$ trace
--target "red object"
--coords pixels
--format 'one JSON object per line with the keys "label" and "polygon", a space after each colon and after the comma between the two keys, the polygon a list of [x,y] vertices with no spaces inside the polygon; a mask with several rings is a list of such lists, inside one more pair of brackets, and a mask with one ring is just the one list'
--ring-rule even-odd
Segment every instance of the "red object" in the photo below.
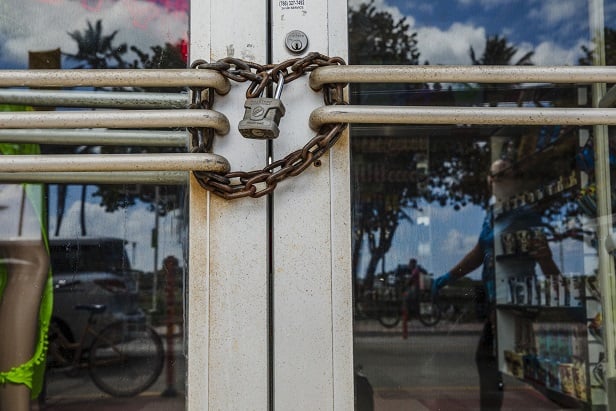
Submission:
{"label": "red object", "polygon": [[183,60],[186,62],[188,61],[188,43],[186,39],[181,39],[177,45],[177,46],[179,49]]}
{"label": "red object", "polygon": [[166,339],[167,344],[166,355],[166,381],[167,387],[163,395],[168,396],[175,396],[174,377],[174,365],[175,361],[174,348],[174,334],[175,300],[176,278],[178,274],[178,260],[172,256],[167,256],[162,263],[165,271],[166,279],[165,292],[166,290],[166,310],[167,316]]}
{"label": "red object", "polygon": [[405,306],[402,311],[402,336],[403,340],[408,338],[408,312]]}

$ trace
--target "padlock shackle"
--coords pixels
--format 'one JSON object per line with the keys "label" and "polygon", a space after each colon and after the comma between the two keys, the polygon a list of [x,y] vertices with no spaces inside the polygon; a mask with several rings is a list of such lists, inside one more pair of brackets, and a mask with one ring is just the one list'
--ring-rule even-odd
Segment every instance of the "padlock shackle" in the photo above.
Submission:
{"label": "padlock shackle", "polygon": [[283,90],[284,84],[284,77],[282,71],[281,71],[279,76],[278,77],[278,81],[276,89],[274,96],[275,99],[280,99]]}

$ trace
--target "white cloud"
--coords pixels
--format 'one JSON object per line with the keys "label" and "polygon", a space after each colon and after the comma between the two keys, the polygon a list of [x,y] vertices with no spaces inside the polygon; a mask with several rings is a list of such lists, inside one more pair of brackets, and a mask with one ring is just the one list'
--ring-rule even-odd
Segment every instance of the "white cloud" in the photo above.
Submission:
{"label": "white cloud", "polygon": [[[373,5],[377,11],[384,11],[390,14],[395,22],[405,17],[407,18],[406,22],[411,25],[414,25],[415,19],[411,16],[406,16],[402,13],[398,7],[389,5],[387,0],[375,0]],[[348,0],[348,6],[355,10],[363,3],[367,3],[367,0]]]}
{"label": "white cloud", "polygon": [[[533,63],[536,65],[576,65],[581,54],[581,45],[588,45],[586,41],[579,40],[575,46],[570,48],[564,48],[553,42],[549,41],[545,41],[534,47],[535,53],[532,58]],[[527,43],[519,47],[520,52],[529,50]]]}
{"label": "white cloud", "polygon": [[580,7],[586,7],[586,1],[574,0],[543,0],[537,3],[539,7],[531,8],[528,13],[528,16],[533,19],[540,20],[542,24],[554,25],[570,19],[580,13]]}
{"label": "white cloud", "polygon": [[506,4],[511,3],[519,0],[458,0],[458,3],[464,6],[470,6],[474,4],[478,4],[482,6],[487,9],[494,8]]}
{"label": "white cloud", "polygon": [[94,24],[98,19],[102,20],[104,34],[108,35],[118,29],[114,44],[125,43],[136,46],[145,51],[150,51],[150,46],[159,45],[169,42],[174,43],[186,35],[188,28],[188,15],[182,12],[171,12],[154,3],[136,0],[102,0],[94,7],[84,7],[81,2],[62,0],[3,0],[0,4],[0,39],[4,39],[0,50],[4,59],[20,67],[26,67],[28,51],[36,51],[61,48],[63,52],[75,53],[77,44],[66,34],[76,30],[83,31],[87,26],[87,20]]}
{"label": "white cloud", "polygon": [[476,244],[477,240],[477,234],[470,235],[466,235],[460,231],[452,229],[448,231],[443,242],[439,248],[441,254],[447,254],[456,255],[467,252],[469,250]]}
{"label": "white cloud", "polygon": [[[486,28],[467,23],[455,23],[445,30],[432,26],[415,28],[415,19],[411,16],[405,16],[410,24],[409,33],[417,32],[417,38],[421,54],[420,64],[427,60],[432,64],[471,64],[469,54],[470,46],[474,49],[477,56],[481,56],[485,48]],[[553,41],[544,41],[536,45],[528,43],[515,44],[519,53],[511,60],[515,61],[531,50],[535,51],[532,61],[537,65],[576,65],[582,45],[587,43],[581,40],[575,46],[566,48]],[[539,6],[528,13],[533,18],[547,19],[548,23],[552,25],[569,21],[580,11],[580,0],[544,0],[536,2]],[[495,7],[512,2],[514,0],[458,0],[459,4],[469,6],[475,4],[479,4],[487,8]],[[379,10],[384,10],[390,12],[397,20],[403,16],[399,9],[388,4],[387,0],[376,0],[375,7]],[[350,0],[348,4],[355,7],[365,1]],[[511,29],[503,28],[503,35],[510,34]]]}
{"label": "white cloud", "polygon": [[410,31],[417,31],[417,37],[421,52],[420,61],[422,64],[426,59],[432,64],[470,64],[469,49],[471,45],[474,49],[476,54],[481,55],[485,46],[485,38],[486,34],[484,28],[462,23],[454,23],[446,30],[441,30],[435,27],[426,27],[417,29],[411,28]]}
{"label": "white cloud", "polygon": [[[110,213],[97,204],[88,202],[85,209],[87,238],[108,237],[122,238],[130,242],[135,242],[135,256],[133,261],[132,246],[127,246],[127,251],[133,267],[138,270],[151,271],[154,265],[154,250],[151,246],[151,234],[155,224],[155,218],[153,213],[147,210],[145,206],[136,206]],[[178,233],[177,214],[171,213],[159,219],[159,246],[157,266],[160,270],[162,260],[167,256],[174,255],[181,261],[183,257],[182,252],[182,240]],[[73,202],[65,213],[60,232],[59,238],[68,238],[81,237],[80,214],[80,202]],[[51,215],[49,232],[54,233],[56,225],[56,219]]]}

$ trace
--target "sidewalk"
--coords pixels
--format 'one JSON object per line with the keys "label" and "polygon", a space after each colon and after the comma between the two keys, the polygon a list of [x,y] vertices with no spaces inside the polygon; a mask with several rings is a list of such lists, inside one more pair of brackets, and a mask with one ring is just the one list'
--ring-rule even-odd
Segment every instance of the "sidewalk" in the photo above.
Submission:
{"label": "sidewalk", "polygon": [[[445,390],[441,387],[411,389],[405,391],[395,390],[383,390],[374,392],[374,411],[455,411],[470,411],[479,409],[478,399],[479,395],[477,391],[469,387],[461,387]],[[144,395],[127,399],[105,397],[82,399],[51,400],[44,408],[33,408],[34,411],[147,411],[185,411],[185,402],[183,394],[173,398],[167,398],[156,395]],[[512,387],[505,390],[503,405],[500,411],[517,411],[521,410],[548,411],[563,410],[561,408],[530,387]],[[304,410],[298,407],[297,411]]]}
{"label": "sidewalk", "polygon": [[103,394],[86,398],[50,398],[48,402],[42,407],[34,407],[32,411],[138,411],[185,411],[185,401],[184,394],[180,393],[175,397],[163,397],[158,394],[150,393],[131,398],[116,398],[107,396]]}
{"label": "sidewalk", "polygon": [[[411,386],[392,388],[374,388],[374,411],[437,411],[450,410],[471,411],[479,409],[478,396],[478,389],[470,380],[467,385],[457,386],[450,386],[445,382],[439,380],[436,385],[419,387]],[[185,411],[185,393],[178,393],[177,398],[162,397],[159,391],[152,390],[135,398],[114,398],[101,393],[95,393],[88,395],[75,395],[74,389],[50,397],[45,406],[41,408],[35,407],[34,411],[167,411]],[[503,406],[501,411],[531,410],[536,411],[551,411],[563,409],[534,389],[512,379],[506,380]],[[415,320],[408,322],[408,343],[414,341],[413,336],[467,336],[480,335],[482,323],[476,322],[454,322],[442,321],[434,327],[427,327]],[[383,340],[399,340],[402,344],[402,324],[388,330],[374,320],[361,320],[355,322],[355,337],[369,341],[376,337],[390,337]],[[298,411],[309,408],[297,407]],[[400,346],[407,346],[406,342]]]}
{"label": "sidewalk", "polygon": [[[469,411],[479,410],[479,391],[470,387],[460,387],[444,389],[439,387],[402,390],[375,391],[374,396],[374,411]],[[564,409],[548,399],[531,387],[505,387],[503,403],[500,411],[517,411],[521,410],[544,411],[555,411]]]}

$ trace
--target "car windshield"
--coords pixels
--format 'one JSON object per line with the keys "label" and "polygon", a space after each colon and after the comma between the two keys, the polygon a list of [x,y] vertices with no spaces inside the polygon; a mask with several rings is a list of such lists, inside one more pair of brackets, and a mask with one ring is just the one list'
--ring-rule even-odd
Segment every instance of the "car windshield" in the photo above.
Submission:
{"label": "car windshield", "polygon": [[53,242],[50,245],[50,254],[52,267],[55,273],[71,273],[100,271],[115,272],[119,271],[130,270],[130,264],[124,248],[124,243],[121,239],[116,241],[102,241],[89,243],[65,241],[61,243]]}

